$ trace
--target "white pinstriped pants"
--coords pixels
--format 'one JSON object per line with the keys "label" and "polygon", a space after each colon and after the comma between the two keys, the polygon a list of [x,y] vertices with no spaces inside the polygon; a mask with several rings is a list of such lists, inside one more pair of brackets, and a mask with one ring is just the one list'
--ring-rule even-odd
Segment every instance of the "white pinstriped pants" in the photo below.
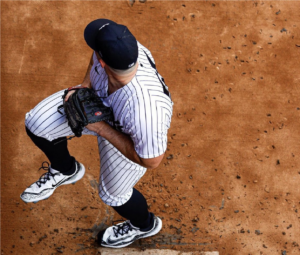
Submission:
{"label": "white pinstriped pants", "polygon": [[[97,135],[100,158],[99,195],[106,205],[115,206],[120,206],[126,203],[130,198],[132,194],[134,186],[145,173],[147,169],[129,160],[115,148],[112,144],[102,137],[91,131],[85,128],[83,132],[84,135]],[[63,137],[74,135],[67,122],[65,114],[61,115],[57,110],[58,106],[63,105],[62,96],[64,93],[64,89],[50,96],[42,101],[34,108],[26,114],[25,121],[25,125],[31,132],[37,136],[42,137],[50,141]]]}

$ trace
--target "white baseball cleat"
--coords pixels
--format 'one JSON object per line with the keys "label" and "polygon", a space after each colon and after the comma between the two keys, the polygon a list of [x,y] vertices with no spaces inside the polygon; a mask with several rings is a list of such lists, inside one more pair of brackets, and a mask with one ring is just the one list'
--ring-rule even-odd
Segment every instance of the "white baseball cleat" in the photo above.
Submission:
{"label": "white baseball cleat", "polygon": [[118,224],[108,228],[98,234],[98,238],[97,243],[104,247],[117,248],[122,248],[127,246],[139,239],[149,237],[154,235],[158,233],[162,228],[162,222],[160,218],[156,216],[152,213],[150,213],[152,218],[151,221],[152,223],[150,229],[144,230],[139,228],[132,225],[129,220]]}
{"label": "white baseball cleat", "polygon": [[[75,161],[76,168],[74,173],[71,175],[65,175],[56,170],[55,170],[50,167],[48,162],[44,162],[41,168],[47,170],[49,170],[41,176],[38,181],[34,183],[25,190],[20,196],[23,201],[27,203],[31,202],[36,203],[41,200],[44,200],[48,198],[52,195],[56,188],[62,185],[70,184],[74,184],[84,176],[85,172],[85,167],[79,162]],[[44,166],[44,163],[48,164],[48,166]]]}

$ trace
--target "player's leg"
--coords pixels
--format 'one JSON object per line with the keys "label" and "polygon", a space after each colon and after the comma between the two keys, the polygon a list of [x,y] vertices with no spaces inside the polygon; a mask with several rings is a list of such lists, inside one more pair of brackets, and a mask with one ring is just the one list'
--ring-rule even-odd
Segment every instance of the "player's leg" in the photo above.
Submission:
{"label": "player's leg", "polygon": [[118,206],[112,206],[115,211],[124,218],[128,219],[135,226],[144,229],[148,228],[151,224],[151,215],[148,210],[148,206],[145,198],[139,191],[134,188],[132,194],[130,198],[127,202],[122,205]]}
{"label": "player's leg", "polygon": [[26,127],[26,130],[27,134],[31,139],[36,146],[41,150],[42,150],[49,160],[51,164],[51,167],[65,174],[72,174],[75,170],[75,159],[69,153],[66,136],[64,137],[58,138],[52,141],[48,141],[46,138],[40,137],[34,134]]}
{"label": "player's leg", "polygon": [[113,248],[119,248],[127,246],[138,239],[154,235],[158,233],[162,227],[162,223],[160,219],[149,212],[146,200],[140,192],[133,188],[146,171],[146,168],[134,163],[128,159],[106,140],[99,136],[98,138],[101,166],[101,171],[99,181],[99,194],[102,200],[107,204],[111,206],[123,217],[128,220],[115,226],[110,227],[104,231],[100,232],[98,235],[97,241],[100,245]]}
{"label": "player's leg", "polygon": [[26,132],[38,148],[42,150],[48,158],[50,162],[50,166],[47,168],[44,164],[43,168],[48,171],[40,177],[39,180],[34,183],[21,194],[21,198],[26,202],[36,202],[47,198],[52,195],[56,188],[62,185],[74,183],[82,178],[85,171],[84,166],[75,160],[75,158],[70,155],[68,150],[66,136],[71,136],[73,134],[67,123],[65,115],[58,112],[57,107],[63,104],[62,97],[64,91],[60,91],[45,99],[29,112],[26,115],[25,123],[26,127]]}

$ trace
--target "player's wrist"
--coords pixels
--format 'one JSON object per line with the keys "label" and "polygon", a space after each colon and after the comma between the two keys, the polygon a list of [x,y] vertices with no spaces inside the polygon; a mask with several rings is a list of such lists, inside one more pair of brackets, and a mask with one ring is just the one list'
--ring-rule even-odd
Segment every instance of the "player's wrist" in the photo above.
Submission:
{"label": "player's wrist", "polygon": [[107,135],[109,131],[110,125],[108,124],[104,121],[96,123],[97,125],[96,133],[104,138],[107,138]]}
{"label": "player's wrist", "polygon": [[91,124],[87,125],[86,128],[90,130],[91,131],[92,131],[105,138],[106,138],[106,135],[108,131],[109,125],[104,121],[100,121],[102,122],[98,122]]}

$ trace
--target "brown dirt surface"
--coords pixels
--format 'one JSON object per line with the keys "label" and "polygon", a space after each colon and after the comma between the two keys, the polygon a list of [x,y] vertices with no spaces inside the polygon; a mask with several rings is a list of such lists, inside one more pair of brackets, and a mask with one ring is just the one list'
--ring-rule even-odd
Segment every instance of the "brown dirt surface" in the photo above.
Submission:
{"label": "brown dirt surface", "polygon": [[38,179],[42,172],[37,170],[46,158],[33,144],[26,134],[24,126],[24,115],[44,98],[57,91],[81,83],[87,67],[91,53],[83,38],[83,30],[90,21],[97,18],[107,18],[128,26],[137,39],[153,53],[159,72],[163,75],[172,95],[174,111],[169,137],[168,152],[158,169],[148,171],[136,187],[146,196],[151,211],[163,218],[163,229],[157,236],[135,242],[131,247],[150,248],[166,248],[187,251],[218,251],[222,254],[300,254],[300,162],[299,124],[300,104],[300,74],[299,70],[300,48],[300,1],[148,1],[144,3],[137,1],[1,1],[1,237],[1,254],[98,254],[92,240],[97,230],[120,218],[99,199],[97,192],[97,182],[99,174],[99,159],[96,138],[84,137],[69,142],[71,153],[86,166],[87,172],[83,179],[74,185],[61,186],[49,199],[35,204],[24,204],[19,196],[25,188]]}

